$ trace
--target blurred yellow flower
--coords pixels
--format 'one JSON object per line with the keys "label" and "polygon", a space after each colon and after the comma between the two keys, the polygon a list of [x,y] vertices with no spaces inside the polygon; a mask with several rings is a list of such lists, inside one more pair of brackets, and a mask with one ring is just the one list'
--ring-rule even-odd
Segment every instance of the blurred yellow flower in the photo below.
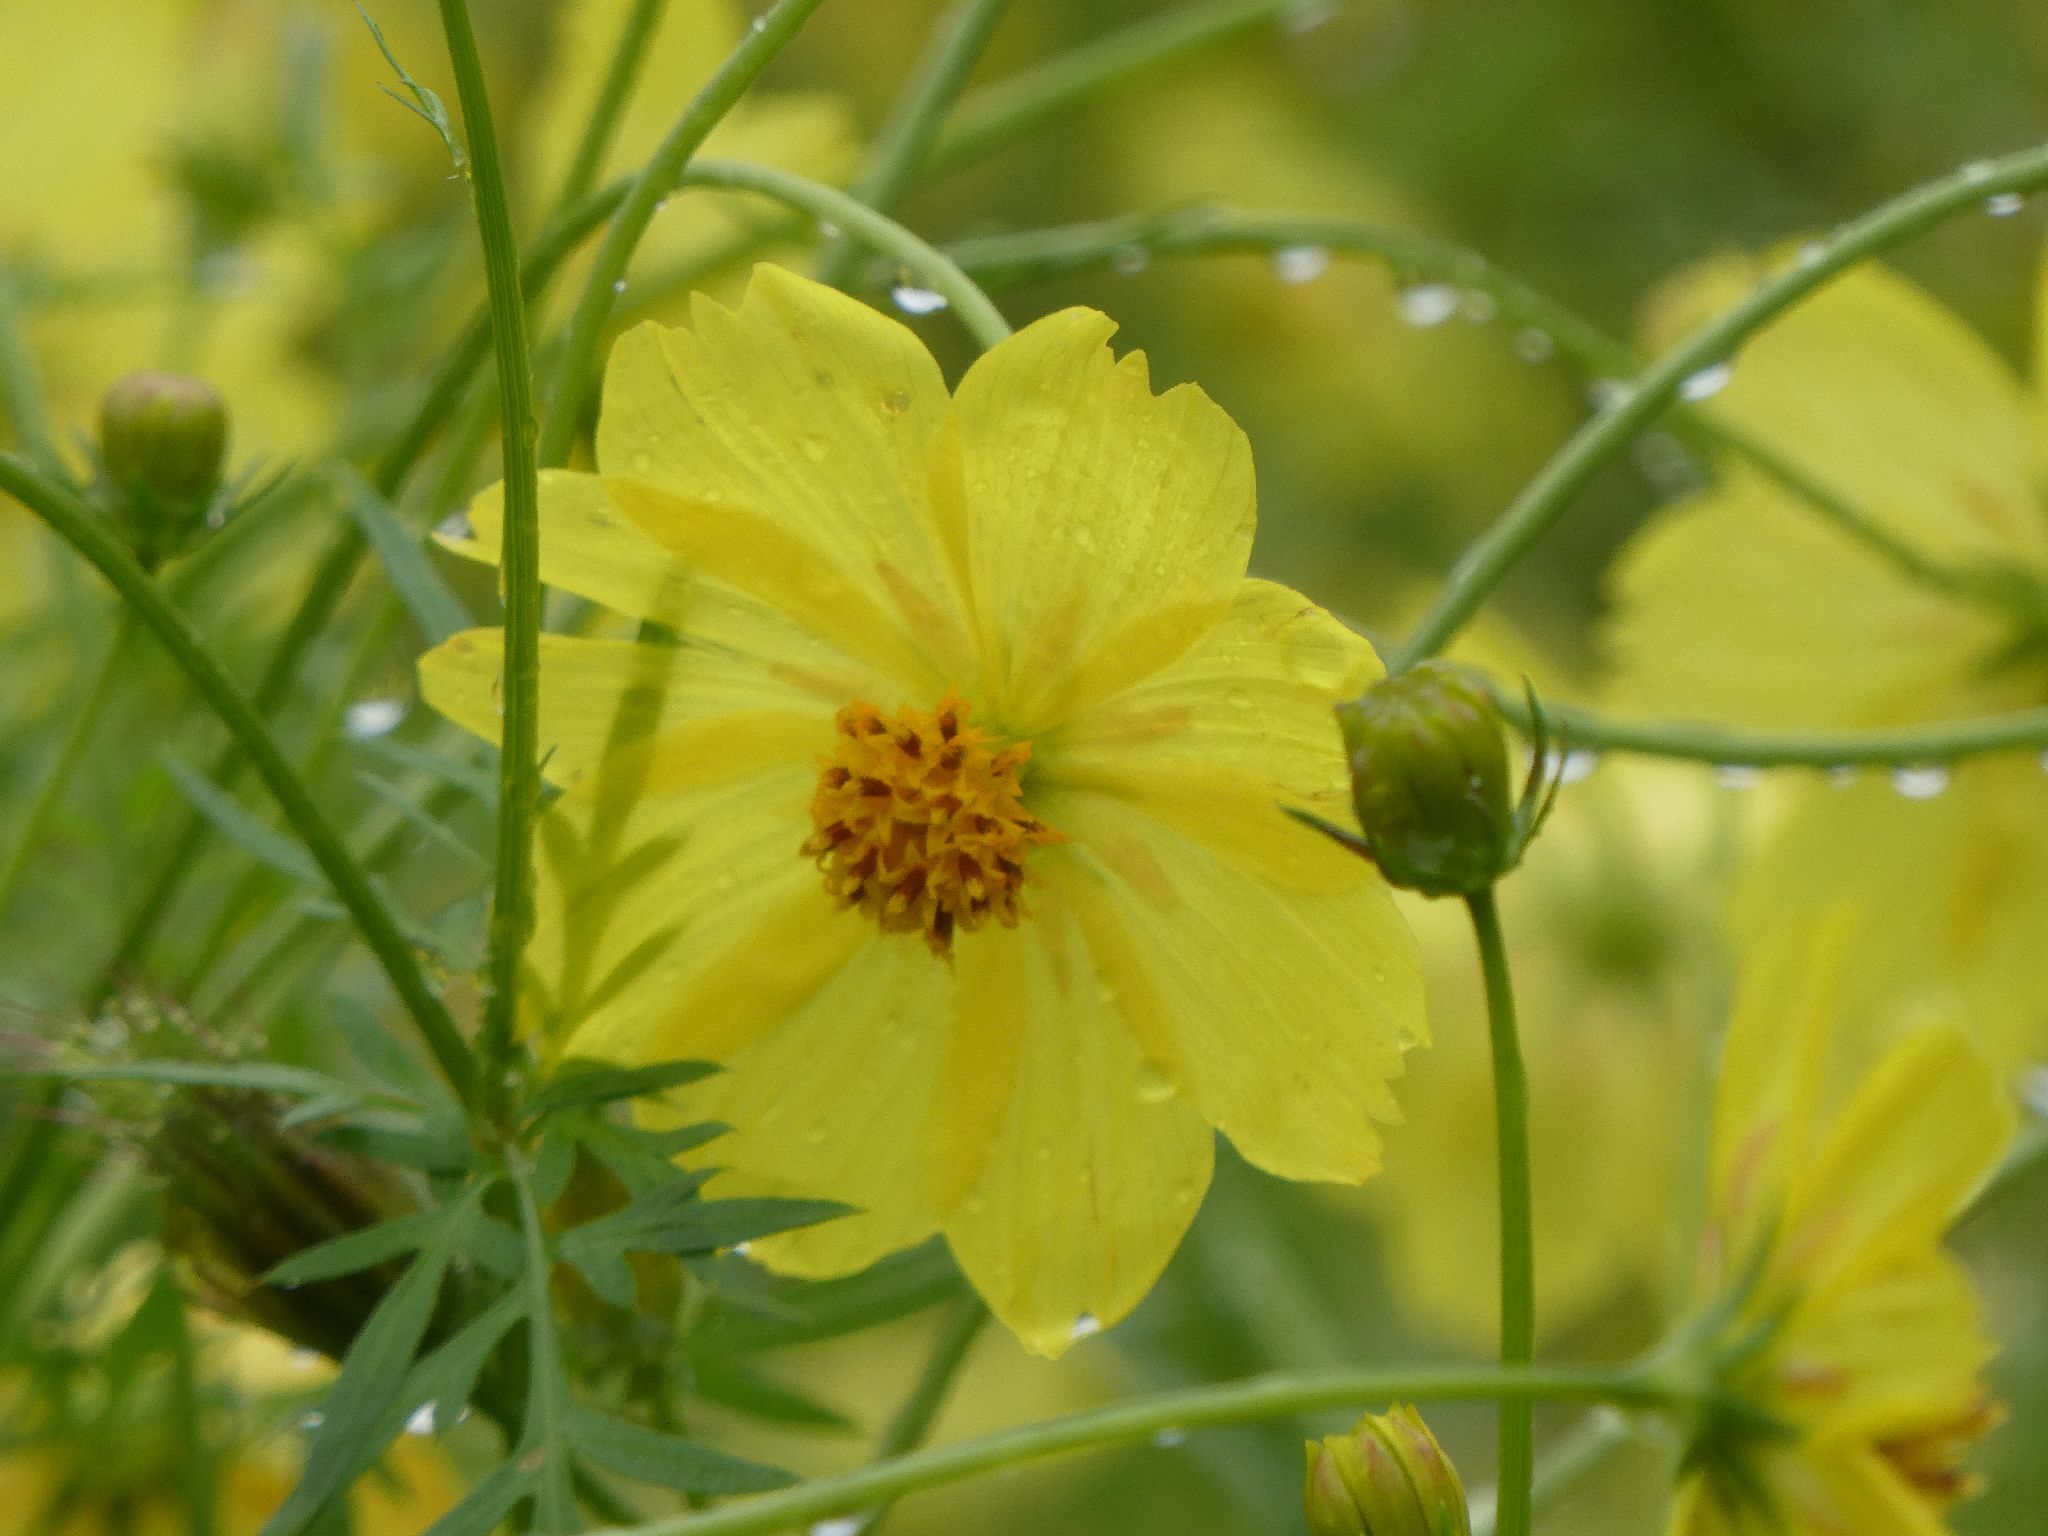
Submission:
{"label": "blurred yellow flower", "polygon": [[1837,1113],[1827,1113],[1827,1085],[1845,944],[1839,918],[1792,926],[1755,959],[1731,1020],[1715,1109],[1709,1221],[1702,1241],[1703,1355],[1720,1398],[1698,1425],[1670,1527],[1674,1536],[1931,1536],[1946,1529],[1942,1511],[1967,1490],[1966,1453],[1997,1417],[1979,1375],[1990,1354],[1968,1272],[1940,1246],[1945,1228],[2005,1151],[2016,1116],[1994,1073],[1957,1032],[1936,1025],[1911,1035],[1862,1078]]}
{"label": "blurred yellow flower", "polygon": [[[1614,699],[1632,709],[1786,728],[1874,728],[2048,703],[2048,526],[2040,497],[2048,438],[2048,398],[2019,381],[1983,340],[1904,278],[1872,267],[1846,277],[1747,345],[1711,406],[1928,559],[2006,594],[1998,601],[1916,579],[1743,464],[1724,463],[1718,486],[1662,515],[1625,550],[1614,583]],[[2006,758],[1804,788],[1743,882],[1736,901],[1741,930],[1752,942],[1808,907],[1846,899],[1865,915],[1850,971],[1857,1012],[1961,1017],[2000,1064],[2013,1065],[2048,1048],[2048,969],[2039,964],[2039,935],[2048,924],[2048,782],[2034,759]],[[1657,329],[1666,332],[1723,305],[1755,275],[1747,264],[1727,263],[1681,281],[1665,299]]]}
{"label": "blurred yellow flower", "polygon": [[[544,484],[544,579],[676,633],[678,644],[545,638],[541,731],[549,777],[569,791],[546,818],[529,1016],[554,1051],[621,1059],[714,1058],[728,1071],[680,1098],[679,1113],[728,1121],[726,1189],[840,1197],[860,1214],[758,1245],[761,1258],[798,1274],[844,1273],[942,1229],[972,1281],[1027,1344],[1047,1354],[1125,1314],[1151,1286],[1201,1201],[1219,1127],[1258,1165],[1288,1177],[1358,1182],[1374,1172],[1403,1050],[1424,1035],[1411,937],[1373,870],[1283,815],[1283,801],[1341,815],[1348,791],[1330,705],[1379,671],[1370,648],[1295,592],[1244,576],[1255,517],[1251,453],[1230,419],[1191,385],[1154,396],[1142,354],[1115,359],[1107,317],[1077,308],[1040,320],[975,363],[950,398],[936,363],[911,331],[832,290],[763,266],[736,310],[700,298],[689,329],[636,328],[612,353],[593,474],[551,473]],[[425,695],[463,725],[496,736],[501,637],[472,631],[422,660]],[[489,496],[474,511],[480,553],[496,553],[498,509]]]}

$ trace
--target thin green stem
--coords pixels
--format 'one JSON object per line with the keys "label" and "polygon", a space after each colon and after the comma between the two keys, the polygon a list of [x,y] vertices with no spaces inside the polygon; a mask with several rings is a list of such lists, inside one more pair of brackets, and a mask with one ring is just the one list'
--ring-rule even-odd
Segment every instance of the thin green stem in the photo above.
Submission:
{"label": "thin green stem", "polygon": [[504,601],[503,721],[496,866],[489,944],[489,981],[480,1043],[486,1093],[495,1100],[514,1049],[514,1023],[522,958],[533,924],[533,843],[540,788],[538,734],[541,604],[538,480],[531,371],[520,269],[488,92],[465,0],[439,0],[468,140],[474,205],[484,253],[496,357],[503,461],[504,509],[501,564]]}
{"label": "thin green stem", "polygon": [[[935,28],[929,46],[910,76],[849,189],[855,199],[880,212],[889,213],[931,154],[944,118],[957,99],[1008,4],[1008,0],[958,0]],[[828,241],[817,265],[816,279],[831,286],[843,286],[854,265],[859,247],[843,234]]]}
{"label": "thin green stem", "polygon": [[696,162],[679,179],[679,185],[710,186],[761,193],[801,210],[817,220],[833,223],[853,238],[883,254],[944,299],[983,351],[1011,335],[1010,326],[986,294],[951,258],[892,219],[863,204],[844,191],[775,168],[744,162],[716,160]]}
{"label": "thin green stem", "polygon": [[1977,164],[1916,189],[1856,219],[1830,237],[1805,247],[1800,257],[1756,286],[1740,303],[1702,325],[1645,369],[1561,448],[1484,534],[1469,545],[1409,640],[1389,662],[1396,673],[1442,650],[1504,577],[1562,515],[1601,468],[1624,451],[1633,438],[1676,401],[1685,382],[1711,368],[1732,364],[1748,337],[1853,266],[1997,195],[2028,193],[2048,184],[2048,145]]}
{"label": "thin green stem", "polygon": [[[905,1455],[924,1444],[959,1374],[991,1314],[978,1296],[970,1293],[957,1299],[943,1323],[931,1353],[910,1392],[887,1427],[878,1445],[878,1461]],[[873,1511],[856,1536],[872,1536],[885,1522],[890,1508],[887,1504]]]}
{"label": "thin green stem", "polygon": [[[1529,284],[1468,249],[1418,233],[1328,216],[1254,212],[1205,206],[985,237],[948,245],[948,253],[988,288],[1045,280],[1124,260],[1134,251],[1151,258],[1224,254],[1268,254],[1294,249],[1363,257],[1383,262],[1405,283],[1440,283],[1486,297],[1500,321],[1514,325],[1603,380],[1631,376],[1644,366],[1639,354]],[[1912,580],[2009,615],[2010,594],[1984,582],[1979,573],[1941,562],[1909,543],[1875,517],[1706,403],[1681,403],[1680,418],[1709,445],[1729,450]]]}
{"label": "thin green stem", "polygon": [[68,484],[69,473],[56,446],[40,375],[27,339],[23,317],[19,282],[9,266],[0,260],[0,413],[23,454],[45,474]]}
{"label": "thin green stem", "polygon": [[56,753],[45,770],[4,864],[0,866],[0,918],[4,916],[35,851],[40,847],[88,751],[122,675],[136,629],[135,619],[125,611],[116,623],[113,634]]}
{"label": "thin green stem", "polygon": [[556,198],[557,208],[571,207],[593,186],[615,139],[617,129],[667,7],[669,0],[637,0],[621,27],[605,77]]}
{"label": "thin green stem", "polygon": [[[1553,728],[1574,748],[1694,761],[1718,766],[1772,768],[1922,767],[1959,762],[1973,757],[2018,752],[2048,752],[2048,707],[1976,719],[1907,727],[1846,732],[1760,731],[1684,721],[1619,721],[1593,711],[1545,700],[1543,707]],[[1487,680],[1506,714],[1526,734],[1530,724],[1523,699],[1506,682]]]}
{"label": "thin green stem", "polygon": [[297,835],[322,870],[414,1020],[452,1086],[466,1101],[474,1097],[475,1064],[450,1014],[425,977],[395,918],[299,780],[255,707],[188,623],[172,608],[154,582],[87,506],[16,458],[0,454],[0,487],[37,515],[101,573],[140,622],[150,630],[235,737]]}
{"label": "thin green stem", "polygon": [[1273,1374],[1237,1382],[1162,1392],[905,1455],[713,1510],[663,1519],[630,1528],[630,1536],[762,1536],[872,1507],[919,1491],[1057,1456],[1142,1442],[1163,1431],[1179,1433],[1262,1421],[1377,1402],[1479,1400],[1611,1402],[1646,1407],[1675,1406],[1675,1389],[1640,1369],[1397,1368]]}
{"label": "thin green stem", "polygon": [[[1466,897],[1485,980],[1494,1081],[1500,1245],[1500,1355],[1504,1369],[1527,1365],[1534,1355],[1534,1254],[1527,1081],[1519,1043],[1508,959],[1493,889],[1488,887]],[[1528,1536],[1532,1519],[1533,1441],[1533,1404],[1524,1399],[1502,1402],[1499,1415],[1498,1536]]]}
{"label": "thin green stem", "polygon": [[[1537,1463],[1531,1500],[1533,1512],[1538,1516],[1574,1491],[1589,1475],[1635,1438],[1635,1430],[1628,1416],[1608,1405],[1595,1407]],[[1498,1536],[1495,1519],[1474,1513],[1473,1536]]]}
{"label": "thin green stem", "polygon": [[595,374],[618,286],[623,285],[632,257],[661,203],[705,139],[785,45],[794,37],[823,0],[778,0],[754,23],[748,34],[687,107],[642,170],[635,176],[594,262],[570,321],[540,436],[540,461],[551,466],[565,461],[576,432],[583,402]]}
{"label": "thin green stem", "polygon": [[1213,0],[1144,20],[972,93],[962,102],[928,161],[930,170],[949,169],[977,157],[1062,114],[1079,101],[1200,50],[1230,40],[1302,8],[1302,0]]}

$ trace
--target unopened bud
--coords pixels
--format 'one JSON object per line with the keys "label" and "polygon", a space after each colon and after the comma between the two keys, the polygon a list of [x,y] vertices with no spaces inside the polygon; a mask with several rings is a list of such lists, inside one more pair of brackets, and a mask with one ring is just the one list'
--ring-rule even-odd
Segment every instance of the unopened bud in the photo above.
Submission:
{"label": "unopened bud", "polygon": [[1384,1415],[1366,1415],[1350,1433],[1308,1443],[1304,1500],[1310,1536],[1471,1536],[1463,1484],[1448,1457],[1413,1406],[1397,1406]]}
{"label": "unopened bud", "polygon": [[101,404],[101,453],[116,499],[139,557],[147,567],[174,553],[196,527],[219,481],[227,447],[228,411],[218,391],[201,380],[168,373],[139,372],[126,375],[109,387]]}
{"label": "unopened bud", "polygon": [[1490,691],[1447,663],[1424,662],[1401,676],[1383,679],[1359,698],[1336,707],[1348,757],[1354,804],[1367,852],[1392,884],[1432,896],[1469,895],[1487,888],[1515,866],[1549,806],[1542,743],[1519,800],[1512,789],[1504,718]]}

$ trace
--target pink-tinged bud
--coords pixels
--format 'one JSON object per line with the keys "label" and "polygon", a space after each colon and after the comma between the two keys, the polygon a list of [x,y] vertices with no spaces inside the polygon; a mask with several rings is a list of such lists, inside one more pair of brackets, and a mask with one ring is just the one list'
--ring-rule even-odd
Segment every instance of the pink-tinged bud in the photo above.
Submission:
{"label": "pink-tinged bud", "polygon": [[1463,1487],[1448,1457],[1413,1407],[1400,1405],[1384,1415],[1366,1415],[1351,1432],[1308,1444],[1304,1504],[1311,1536],[1471,1536]]}

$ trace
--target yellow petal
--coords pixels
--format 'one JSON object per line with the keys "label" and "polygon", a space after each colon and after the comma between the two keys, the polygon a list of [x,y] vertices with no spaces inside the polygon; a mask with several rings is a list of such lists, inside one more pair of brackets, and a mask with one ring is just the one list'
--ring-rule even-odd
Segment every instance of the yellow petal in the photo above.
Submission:
{"label": "yellow petal", "polygon": [[935,362],[908,329],[839,293],[772,267],[761,266],[737,310],[697,297],[689,330],[644,325],[623,336],[612,352],[598,434],[598,462],[613,498],[650,536],[684,562],[770,604],[812,633],[935,694],[968,676],[963,603],[943,555],[933,508],[934,444],[946,416],[946,392]]}
{"label": "yellow petal", "polygon": [[2001,1068],[2018,1069],[2048,1049],[2048,969],[2041,965],[2041,934],[2048,929],[2048,819],[2042,815],[2043,781],[2039,765],[2028,755],[1960,765],[1939,795],[1908,800],[1880,773],[1849,787],[1817,785],[1801,794],[1765,848],[1752,860],[1737,890],[1736,921],[1747,943],[1782,926],[1800,910],[1824,903],[1851,903],[1860,917],[1845,976],[1845,1016],[1856,1018],[1953,1019]]}
{"label": "yellow petal", "polygon": [[[597,476],[574,471],[545,470],[540,479],[540,549],[542,582],[592,600],[622,614],[681,628],[690,578],[684,566],[621,513]],[[494,565],[502,558],[503,488],[499,484],[481,493],[469,507],[470,539],[444,537],[440,542],[455,552]]]}
{"label": "yellow petal", "polygon": [[1626,547],[1611,578],[1616,607],[1607,642],[1617,670],[1611,690],[1618,705],[1653,716],[1690,715],[1788,729],[1868,727],[1974,713],[1988,705],[1969,685],[1983,661],[2009,642],[2009,632],[1978,611],[1916,583],[1750,470],[1730,469],[1719,487],[1661,514]]}
{"label": "yellow petal", "polygon": [[1256,513],[1252,461],[1246,437],[1208,397],[1190,384],[1153,396],[1143,354],[1116,359],[1107,345],[1114,323],[1095,311],[1071,308],[1033,323],[977,360],[961,382],[956,401],[965,497],[962,530],[989,689],[988,706],[1016,735],[1032,735],[1169,662],[1205,631],[1235,596],[1247,561]]}
{"label": "yellow petal", "polygon": [[1802,1536],[1832,1536],[1837,1531],[1858,1536],[1950,1536],[1949,1527],[1934,1504],[1911,1486],[1890,1463],[1868,1446],[1851,1443],[1811,1448],[1801,1458],[1796,1486],[1786,1502],[1794,1515],[1794,1529]]}
{"label": "yellow petal", "polygon": [[1082,923],[1098,972],[1160,1079],[1157,1090],[1179,1092],[1254,1163],[1284,1177],[1360,1183],[1381,1166],[1377,1124],[1399,1118],[1389,1083],[1400,1074],[1402,1051],[1425,1037],[1421,985],[1410,934],[1384,886],[1363,862],[1320,839],[1345,884],[1305,891],[1282,889],[1182,834],[1099,796],[1068,794],[1046,802],[1045,815],[1074,841],[1043,863]]}
{"label": "yellow petal", "polygon": [[[2040,565],[2048,556],[2048,538],[2033,495],[2041,463],[2038,429],[2027,391],[1985,340],[1912,282],[1878,265],[1856,268],[1750,340],[1736,358],[1728,384],[1711,401],[1710,410],[1766,442],[1821,483],[1853,501],[1896,533],[1939,556],[2002,556]],[[1761,272],[1722,266],[1680,279],[1662,301],[1665,332],[1722,309]]]}
{"label": "yellow petal", "polygon": [[[678,1120],[721,1120],[735,1128],[711,1148],[713,1160],[732,1167],[709,1187],[713,1195],[768,1195],[839,1199],[859,1213],[757,1243],[754,1256],[783,1272],[813,1276],[846,1274],[931,1236],[938,1227],[924,1198],[922,1120],[933,1094],[953,1015],[953,975],[913,936],[880,934],[856,917],[848,920],[866,929],[861,944],[833,973],[752,1042],[726,1058],[726,1071],[678,1096]],[[705,996],[698,1005],[712,1011],[725,1005],[722,997]],[[763,952],[766,962],[786,958]]]}
{"label": "yellow petal", "polygon": [[1331,819],[1348,821],[1349,781],[1332,705],[1369,685],[1382,671],[1369,645],[1298,593],[1272,582],[1240,581],[1231,610],[1179,658],[1034,742],[1034,785],[1040,793],[1078,789],[1110,794],[1284,885],[1341,891],[1354,889],[1367,866],[1285,815],[1284,806],[1305,809]]}
{"label": "yellow petal", "polygon": [[1786,1206],[1782,1266],[1817,1294],[1848,1285],[1933,1248],[1965,1200],[1997,1165],[2016,1129],[2016,1110],[1995,1075],[1958,1033],[1934,1027],[1905,1040],[1867,1077],[1809,1162],[1797,1170]]}
{"label": "yellow petal", "polygon": [[1201,1116],[1170,1090],[1161,1093],[1074,918],[1049,885],[1032,892],[1033,913],[1024,926],[1025,971],[1013,981],[1028,999],[1029,1025],[1020,1047],[1015,1090],[978,1181],[947,1217],[944,1230],[965,1273],[1001,1320],[1037,1353],[1056,1357],[1077,1338],[1122,1318],[1150,1289],[1194,1215],[1211,1173],[1214,1138]]}

